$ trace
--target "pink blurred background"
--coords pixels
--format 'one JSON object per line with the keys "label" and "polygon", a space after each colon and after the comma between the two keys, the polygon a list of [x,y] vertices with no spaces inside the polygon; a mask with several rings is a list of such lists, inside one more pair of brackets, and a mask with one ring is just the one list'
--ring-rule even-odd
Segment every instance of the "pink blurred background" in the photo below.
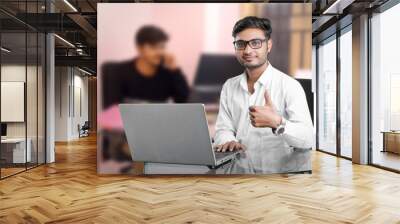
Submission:
{"label": "pink blurred background", "polygon": [[[190,84],[193,83],[194,75],[200,54],[204,52],[211,53],[226,53],[233,54],[234,50],[232,44],[233,39],[231,34],[234,23],[240,18],[240,4],[234,3],[230,4],[214,3],[171,3],[155,4],[149,3],[127,4],[99,4],[98,9],[98,52],[97,60],[99,66],[107,61],[117,61],[132,58],[136,53],[134,45],[134,35],[139,27],[146,24],[155,24],[167,32],[170,37],[168,44],[168,48],[175,56],[179,65],[187,75],[187,79]],[[100,66],[97,71],[101,71]]]}

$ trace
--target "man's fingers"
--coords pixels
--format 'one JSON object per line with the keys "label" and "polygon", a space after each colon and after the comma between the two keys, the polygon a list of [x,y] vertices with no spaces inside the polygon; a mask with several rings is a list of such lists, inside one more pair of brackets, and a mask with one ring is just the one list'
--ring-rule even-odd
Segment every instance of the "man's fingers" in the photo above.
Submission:
{"label": "man's fingers", "polygon": [[239,143],[238,143],[237,147],[239,147],[236,149],[241,150],[245,150],[245,146],[243,144]]}
{"label": "man's fingers", "polygon": [[173,62],[174,60],[174,56],[171,54],[167,54],[169,53],[165,54],[164,59],[165,57],[165,60],[169,62]]}
{"label": "man's fingers", "polygon": [[231,151],[237,150],[237,146],[238,142],[232,141],[229,145],[229,146],[228,150]]}
{"label": "man's fingers", "polygon": [[244,150],[247,148],[244,145],[238,142],[234,141],[229,141],[231,142],[227,142],[224,144],[218,145],[213,148],[215,148],[217,152],[224,152],[229,151],[242,150],[240,149]]}
{"label": "man's fingers", "polygon": [[250,112],[255,112],[256,111],[256,107],[254,106],[250,106],[249,109]]}
{"label": "man's fingers", "polygon": [[231,151],[235,150],[236,146],[236,142],[231,142],[230,146],[229,147],[229,151]]}
{"label": "man's fingers", "polygon": [[223,152],[224,148],[226,147],[226,143],[224,144],[220,147],[220,148],[219,152]]}
{"label": "man's fingers", "polygon": [[237,143],[236,142],[232,144],[229,150],[232,151],[237,150]]}
{"label": "man's fingers", "polygon": [[249,112],[250,119],[251,118],[255,118],[255,112]]}
{"label": "man's fingers", "polygon": [[235,146],[235,150],[239,150],[242,149],[242,144],[238,143],[236,143]]}
{"label": "man's fingers", "polygon": [[255,120],[254,116],[253,119],[251,116],[250,121],[250,122],[254,122]]}
{"label": "man's fingers", "polygon": [[222,146],[222,147],[221,151],[224,152],[228,149],[229,145],[230,142],[226,143]]}
{"label": "man's fingers", "polygon": [[250,112],[249,114],[250,122],[254,123],[256,119],[256,112]]}

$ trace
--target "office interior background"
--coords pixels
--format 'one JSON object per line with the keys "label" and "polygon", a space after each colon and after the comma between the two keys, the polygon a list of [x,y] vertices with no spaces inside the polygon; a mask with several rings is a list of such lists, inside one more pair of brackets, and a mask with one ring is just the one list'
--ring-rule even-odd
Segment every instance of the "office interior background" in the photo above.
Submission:
{"label": "office interior background", "polygon": [[[79,135],[78,124],[81,128],[87,120],[93,133],[96,129],[96,70],[96,26],[97,22],[96,5],[98,1],[73,1],[67,3],[62,1],[14,1],[6,0],[1,2],[2,17],[1,30],[1,40],[2,136],[7,138],[2,145],[1,173],[2,178],[44,163],[54,161],[54,142],[76,139]],[[398,47],[394,42],[399,35],[393,27],[399,16],[399,6],[390,1],[370,2],[361,2],[355,1],[350,4],[337,6],[342,12],[339,16],[328,13],[322,14],[322,10],[332,3],[324,1],[312,2],[313,17],[312,21],[313,37],[313,75],[314,111],[316,135],[316,149],[351,160],[352,156],[352,88],[353,42],[352,18],[363,13],[370,17],[366,21],[367,30],[362,33],[368,41],[365,45],[368,56],[367,66],[368,82],[362,83],[367,90],[363,97],[367,97],[368,111],[365,127],[368,137],[364,140],[368,150],[364,154],[365,163],[399,171],[398,133],[392,132],[400,129],[400,104],[396,97],[399,92],[399,69],[395,61]],[[306,46],[308,37],[301,34],[302,29],[295,26],[303,26],[304,12],[298,7],[293,7],[291,12],[279,10],[264,13],[273,16],[283,14],[292,15],[292,29],[300,29],[299,34],[289,41],[293,45],[304,42],[300,51],[290,51],[290,57],[296,58]],[[311,78],[308,72],[302,73],[302,66],[296,63],[308,64],[305,60],[291,60],[294,64],[277,66],[289,74],[305,78]],[[242,14],[258,11],[250,5],[244,5],[241,10]],[[288,44],[282,40],[276,40],[275,50]],[[45,129],[46,125],[53,128],[54,134]],[[281,32],[282,26],[277,26],[274,33]],[[190,72],[189,82],[193,83],[193,72]],[[54,73],[50,84],[47,77]],[[49,100],[54,97],[51,103],[45,100]]]}
{"label": "office interior background", "polygon": [[[136,1],[64,0],[1,0],[0,5],[0,38],[1,54],[0,58],[1,106],[0,184],[3,188],[10,181],[21,176],[28,180],[30,175],[37,177],[35,171],[46,166],[56,167],[58,163],[64,164],[62,169],[66,169],[68,158],[78,159],[69,163],[73,166],[94,171],[93,164],[80,166],[76,161],[95,161],[95,147],[97,124],[97,69],[96,65],[97,51],[97,3],[138,2]],[[400,19],[400,4],[395,0],[368,0],[364,1],[352,0],[307,0],[295,2],[312,4],[312,52],[310,56],[312,67],[311,79],[314,98],[315,151],[314,158],[320,158],[328,154],[338,160],[327,164],[313,163],[321,169],[337,169],[345,161],[353,162],[353,166],[344,166],[352,172],[363,172],[358,168],[352,168],[357,164],[379,168],[365,171],[370,175],[374,172],[384,175],[383,170],[400,173],[400,104],[398,98],[400,91],[400,66],[397,60],[397,55],[400,50],[400,33],[397,28],[397,24]],[[83,142],[93,143],[90,150],[80,146]],[[289,72],[295,66],[288,65]],[[296,14],[295,7],[291,13]]]}

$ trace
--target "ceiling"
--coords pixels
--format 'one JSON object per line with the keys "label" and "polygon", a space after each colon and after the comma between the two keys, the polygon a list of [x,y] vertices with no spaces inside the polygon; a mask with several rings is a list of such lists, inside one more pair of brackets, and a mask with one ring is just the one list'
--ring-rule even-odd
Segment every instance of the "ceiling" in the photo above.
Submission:
{"label": "ceiling", "polygon": [[[96,69],[96,44],[97,38],[96,34],[97,26],[97,3],[135,2],[166,2],[168,1],[112,0],[47,0],[47,9],[45,0],[1,0],[0,5],[0,21],[3,32],[10,32],[15,34],[7,34],[5,38],[11,38],[14,42],[15,48],[18,45],[23,46],[26,40],[17,33],[26,28],[39,31],[54,32],[59,36],[55,38],[56,50],[56,65],[61,65],[80,66],[95,73]],[[291,2],[312,3],[313,43],[335,31],[332,27],[336,25],[338,20],[345,21],[346,17],[351,24],[351,16],[355,16],[358,13],[380,6],[388,0],[306,0],[302,1],[298,0],[286,1],[273,0],[267,1],[242,1],[238,0],[232,2]],[[189,2],[205,2],[205,1],[193,0]],[[206,1],[208,2],[219,2],[217,1]],[[345,26],[346,22],[341,25]],[[51,9],[52,13],[48,13]]]}

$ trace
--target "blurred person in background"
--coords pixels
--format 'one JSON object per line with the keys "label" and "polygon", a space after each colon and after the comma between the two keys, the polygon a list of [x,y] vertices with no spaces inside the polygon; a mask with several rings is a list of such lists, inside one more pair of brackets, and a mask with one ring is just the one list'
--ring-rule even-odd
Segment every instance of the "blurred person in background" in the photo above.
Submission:
{"label": "blurred person in background", "polygon": [[114,105],[121,103],[141,101],[150,102],[165,102],[171,97],[175,103],[182,103],[187,101],[189,94],[189,87],[184,75],[176,63],[174,56],[166,52],[168,36],[162,29],[152,25],[147,25],[140,28],[136,34],[135,41],[138,55],[132,59],[126,61],[115,63],[107,63],[102,67],[103,95],[103,108],[107,108]]}
{"label": "blurred person in background", "polygon": [[122,122],[119,113],[118,104],[123,103],[159,103],[171,101],[178,103],[183,103],[187,101],[190,93],[188,84],[184,75],[177,64],[173,55],[167,52],[168,35],[160,28],[153,25],[145,25],[138,30],[135,37],[135,43],[138,54],[136,57],[122,62],[112,62],[106,63],[101,67],[103,109],[99,121],[102,131],[102,155],[103,161],[116,161],[121,164],[127,164],[121,167],[113,165],[115,167],[119,167],[119,172],[123,173],[132,172],[132,159],[124,132]]}
{"label": "blurred person in background", "polygon": [[[233,43],[237,59],[244,68],[244,73],[229,79],[224,84],[221,92],[219,112],[216,123],[215,145],[217,151],[229,151],[245,149],[247,161],[246,165],[251,164],[251,172],[259,173],[271,171],[279,171],[293,152],[293,148],[307,149],[312,147],[313,141],[313,126],[307,104],[305,92],[299,82],[290,76],[274,68],[267,59],[272,47],[271,35],[272,31],[271,24],[269,19],[250,16],[239,20],[234,26],[232,33],[234,39]],[[247,173],[246,167],[242,167]]]}

